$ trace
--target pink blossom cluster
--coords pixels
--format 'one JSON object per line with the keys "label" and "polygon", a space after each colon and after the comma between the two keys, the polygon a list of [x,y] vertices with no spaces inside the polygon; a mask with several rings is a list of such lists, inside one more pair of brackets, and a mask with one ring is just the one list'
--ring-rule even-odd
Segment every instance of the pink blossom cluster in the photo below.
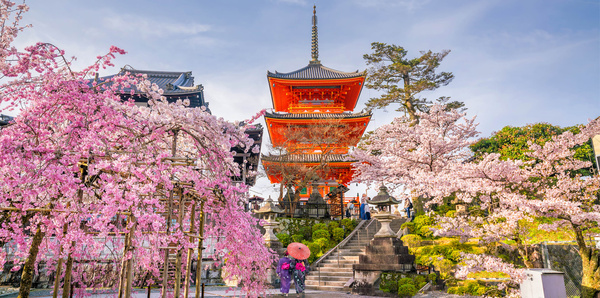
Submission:
{"label": "pink blossom cluster", "polygon": [[[0,42],[0,70],[3,76],[14,78],[0,86],[0,105],[21,110],[12,123],[0,130],[0,207],[3,211],[0,225],[1,265],[8,261],[18,265],[31,258],[32,236],[41,233],[43,239],[35,263],[44,262],[49,270],[55,270],[59,259],[74,258],[73,280],[89,287],[101,287],[109,278],[119,278],[97,269],[91,276],[85,267],[108,262],[120,267],[124,260],[134,259],[135,275],[146,276],[155,281],[160,278],[159,270],[163,265],[165,247],[174,246],[185,250],[197,248],[198,240],[188,235],[192,225],[198,235],[200,205],[204,202],[204,237],[217,239],[215,257],[228,260],[223,264],[228,272],[237,276],[243,285],[243,290],[254,296],[266,290],[267,268],[272,265],[274,254],[264,246],[257,220],[243,209],[246,186],[233,183],[231,177],[240,175],[239,167],[233,160],[234,146],[256,151],[253,141],[244,132],[244,128],[210,114],[201,108],[188,108],[184,102],[169,103],[162,96],[162,90],[142,78],[126,75],[113,77],[110,82],[99,84],[88,77],[91,73],[110,66],[117,54],[125,54],[123,50],[113,47],[94,64],[81,71],[73,71],[61,50],[49,44],[38,44],[20,53],[10,45],[21,29],[17,24],[27,6],[14,6],[10,1],[2,1],[0,17],[7,25],[12,17],[15,21],[12,27],[5,25]],[[152,99],[149,107],[136,107],[133,102],[123,102],[119,96],[121,90],[135,86]],[[164,217],[170,197],[173,201],[174,217],[170,222]],[[125,235],[132,235],[130,245],[126,245]],[[182,197],[187,198],[187,204],[178,204]],[[191,218],[193,207],[196,218]]]}
{"label": "pink blossom cluster", "polygon": [[[577,233],[596,227],[600,224],[600,207],[595,203],[600,187],[600,177],[597,173],[583,178],[577,171],[591,166],[590,162],[578,160],[574,155],[574,148],[588,141],[591,137],[600,133],[600,119],[596,119],[579,128],[579,133],[567,132],[557,136],[542,146],[531,143],[527,155],[533,159],[530,163],[517,160],[502,160],[499,154],[487,154],[478,159],[470,158],[468,146],[478,134],[474,119],[466,119],[464,114],[436,105],[427,113],[419,113],[419,123],[411,122],[406,117],[396,118],[391,124],[380,127],[352,155],[359,161],[354,165],[357,171],[356,182],[385,183],[390,187],[406,187],[412,196],[420,196],[426,199],[428,204],[441,204],[446,197],[454,196],[458,202],[466,203],[479,208],[480,212],[475,214],[466,213],[437,219],[436,236],[457,236],[463,239],[477,238],[486,243],[497,243],[508,240],[515,240],[521,253],[528,252],[524,247],[528,232],[525,224],[540,216],[553,218],[552,224],[543,224],[540,228],[552,229],[567,224]],[[488,262],[509,274],[517,284],[522,276],[509,267],[500,267],[501,261],[480,256],[479,262]],[[476,269],[473,262],[466,262],[461,272]]]}

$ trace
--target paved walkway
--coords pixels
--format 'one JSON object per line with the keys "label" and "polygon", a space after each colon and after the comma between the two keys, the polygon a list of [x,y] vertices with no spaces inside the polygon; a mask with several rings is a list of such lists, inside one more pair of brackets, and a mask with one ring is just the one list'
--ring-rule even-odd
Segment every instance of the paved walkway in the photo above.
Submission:
{"label": "paved walkway", "polygon": [[[207,286],[204,293],[206,298],[231,297],[245,297],[238,288],[229,291],[229,287],[221,286]],[[344,292],[337,292],[309,290],[299,297],[314,298],[332,298],[353,297],[351,298],[363,297],[367,298],[384,297],[382,296],[365,296],[355,295]],[[453,295],[435,291],[422,294],[418,294],[413,297],[418,298],[456,298],[473,297],[469,296]],[[52,297],[52,292],[49,290],[32,290],[30,297],[39,297],[48,298]],[[269,289],[266,297],[285,297],[279,291],[279,289]],[[146,291],[138,290],[131,296],[137,298],[144,298],[148,296]],[[115,293],[107,293],[105,294],[95,294],[90,297],[101,298],[115,297]],[[0,295],[1,298],[18,297],[17,292]],[[160,298],[160,291],[156,289],[151,292],[151,298]],[[290,289],[290,293],[288,297],[292,298],[297,297],[294,289]],[[190,297],[194,297],[195,289],[191,287],[190,292]]]}

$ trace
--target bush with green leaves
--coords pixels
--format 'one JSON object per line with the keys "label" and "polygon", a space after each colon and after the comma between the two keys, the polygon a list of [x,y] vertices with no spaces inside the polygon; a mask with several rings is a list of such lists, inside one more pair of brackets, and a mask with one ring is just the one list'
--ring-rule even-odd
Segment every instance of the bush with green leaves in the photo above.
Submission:
{"label": "bush with green leaves", "polygon": [[418,283],[417,289],[419,290],[423,288],[427,283],[428,282],[423,281],[425,282]]}
{"label": "bush with green leaves", "polygon": [[332,235],[334,229],[339,228],[339,222],[335,221],[330,221],[327,225],[328,232],[329,231]]}
{"label": "bush with green leaves", "polygon": [[380,281],[379,289],[384,292],[389,293],[397,293],[398,287],[398,278],[396,274],[390,273],[385,273],[385,272],[381,274]]}
{"label": "bush with green leaves", "polygon": [[427,275],[427,280],[433,282],[431,283],[435,283],[437,279],[437,274],[435,273],[431,273]]}
{"label": "bush with green leaves", "polygon": [[424,282],[426,282],[426,280],[427,280],[425,276],[421,275],[418,275],[414,277],[414,280],[415,284],[420,284]]}
{"label": "bush with green leaves", "polygon": [[325,238],[318,238],[314,240],[314,244],[317,245],[318,245],[320,251],[322,252],[326,252],[329,245],[329,240]]}
{"label": "bush with green leaves", "polygon": [[409,247],[417,247],[422,239],[419,235],[414,234],[410,234],[408,235],[404,235],[401,239],[401,240],[403,243],[405,245]]}
{"label": "bush with green leaves", "polygon": [[405,229],[407,228],[411,233],[415,231],[415,223],[413,222],[405,222],[405,223],[401,225],[401,229]]}
{"label": "bush with green leaves", "polygon": [[312,233],[313,233],[318,230],[327,230],[327,225],[324,223],[317,223],[312,226]]}
{"label": "bush with green leaves", "polygon": [[298,233],[299,234],[303,235],[304,239],[311,239],[312,235],[312,230],[310,226],[304,226],[299,228]]}
{"label": "bush with green leaves", "polygon": [[412,284],[399,284],[398,291],[398,295],[401,297],[411,297],[415,295],[417,293],[418,289],[411,283]]}
{"label": "bush with green leaves", "polygon": [[278,239],[282,244],[285,247],[291,243],[291,238],[289,234],[285,233],[277,233],[276,236]]}
{"label": "bush with green leaves", "polygon": [[426,238],[432,238],[433,236],[432,226],[426,225],[420,227],[418,233],[421,237]]}
{"label": "bush with green leaves", "polygon": [[327,230],[323,229],[318,229],[313,232],[312,237],[313,241],[317,239],[323,238],[328,239],[330,239],[330,234]]}
{"label": "bush with green leaves", "polygon": [[304,241],[304,236],[300,234],[295,234],[291,236],[291,238],[293,242],[302,242],[303,239]]}
{"label": "bush with green leaves", "polygon": [[403,277],[405,278],[402,278],[398,280],[398,284],[399,286],[401,285],[410,284],[414,284],[414,282],[412,278],[408,277]]}
{"label": "bush with green leaves", "polygon": [[358,224],[358,221],[353,219],[347,218],[345,218],[340,221],[341,226],[345,228],[346,232],[346,234],[348,234],[353,231]]}
{"label": "bush with green leaves", "polygon": [[333,241],[337,242],[338,243],[342,241],[344,239],[345,233],[343,228],[335,228],[334,230],[333,228],[332,235]]}

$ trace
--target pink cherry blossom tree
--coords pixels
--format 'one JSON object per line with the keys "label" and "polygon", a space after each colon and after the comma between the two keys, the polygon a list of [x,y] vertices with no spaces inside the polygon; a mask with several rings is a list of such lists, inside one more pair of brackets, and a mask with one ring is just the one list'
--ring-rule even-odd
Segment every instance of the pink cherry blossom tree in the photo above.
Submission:
{"label": "pink cherry blossom tree", "polygon": [[[198,246],[196,237],[201,220],[206,226],[201,236],[217,238],[217,257],[228,260],[224,265],[227,271],[239,278],[245,291],[254,296],[264,291],[267,271],[273,260],[273,254],[264,245],[255,219],[244,211],[242,198],[247,186],[233,183],[231,177],[240,174],[231,149],[235,146],[256,150],[240,126],[211,115],[204,110],[187,108],[183,102],[169,103],[161,96],[162,91],[142,78],[124,75],[115,77],[109,82],[97,84],[90,79],[90,75],[102,68],[111,66],[116,54],[124,54],[123,50],[113,47],[93,65],[81,71],[73,71],[63,52],[52,45],[38,44],[20,52],[10,45],[21,29],[17,22],[27,9],[26,5],[15,6],[11,1],[2,1],[0,17],[3,23],[0,71],[4,77],[12,78],[0,86],[0,106],[20,110],[13,122],[0,130],[0,207],[3,211],[0,228],[0,243],[9,254],[0,254],[0,263],[8,261],[24,266],[19,297],[28,297],[34,270],[41,261],[57,272],[57,287],[62,277],[64,284],[63,297],[68,296],[70,283],[77,283],[80,288],[101,286],[105,284],[119,285],[120,294],[127,294],[131,286],[131,279],[124,278],[124,272],[129,271],[155,280],[161,278],[159,273],[164,264],[164,246],[189,253]],[[121,89],[133,86],[151,96],[150,107],[137,107],[131,102],[122,102],[118,95]],[[120,273],[110,275],[98,269],[101,262],[114,264]],[[202,211],[209,218],[191,216]],[[170,207],[173,218],[163,217]]]}
{"label": "pink cherry blossom tree", "polygon": [[[575,236],[584,267],[582,286],[582,293],[587,297],[592,297],[599,287],[600,275],[598,264],[598,249],[585,240],[591,229],[598,227],[599,219],[598,190],[600,186],[598,174],[582,178],[578,170],[591,166],[592,163],[575,159],[574,148],[588,141],[590,137],[600,132],[598,118],[581,128],[579,133],[566,132],[554,138],[542,146],[531,143],[528,154],[534,161],[526,162],[500,159],[499,153],[483,155],[480,160],[471,160],[467,148],[476,132],[472,119],[464,119],[464,115],[435,105],[429,113],[419,113],[420,122],[414,125],[405,118],[397,118],[390,124],[377,129],[353,156],[358,159],[356,180],[363,182],[384,182],[405,187],[416,195],[427,196],[430,204],[443,202],[444,198],[453,195],[460,201],[480,207],[476,214],[465,213],[452,217],[439,217],[437,235],[448,235],[466,238],[476,237],[488,243],[515,240],[518,251],[528,267],[531,250],[523,240],[526,234],[522,223],[542,216],[556,219],[552,225],[541,225],[540,228],[553,229],[561,225],[570,227]],[[495,269],[480,264],[495,264],[499,261],[489,262],[491,256],[466,256],[465,263],[471,271]],[[518,284],[523,274],[513,267],[509,273],[512,284]],[[467,269],[463,269],[460,275],[464,276]]]}

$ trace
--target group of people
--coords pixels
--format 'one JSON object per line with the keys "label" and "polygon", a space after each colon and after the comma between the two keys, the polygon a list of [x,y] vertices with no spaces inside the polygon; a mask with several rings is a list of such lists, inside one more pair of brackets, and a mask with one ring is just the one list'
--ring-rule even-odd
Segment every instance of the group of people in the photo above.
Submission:
{"label": "group of people", "polygon": [[279,276],[281,285],[279,290],[286,296],[288,296],[291,284],[292,278],[295,286],[296,294],[298,295],[304,292],[305,288],[305,278],[309,271],[310,266],[309,265],[307,259],[302,260],[296,259],[290,256],[286,250],[284,257],[279,260],[276,270],[276,272]]}
{"label": "group of people", "polygon": [[[366,202],[371,199],[369,198],[364,193],[361,199],[360,212],[360,219],[363,220],[370,220],[371,218],[371,214],[369,204]],[[413,208],[413,204],[411,199],[407,197],[404,201],[404,208],[403,208],[406,213],[407,218],[411,218],[411,213]],[[347,208],[350,209],[350,206]],[[354,208],[353,205],[352,208]]]}

